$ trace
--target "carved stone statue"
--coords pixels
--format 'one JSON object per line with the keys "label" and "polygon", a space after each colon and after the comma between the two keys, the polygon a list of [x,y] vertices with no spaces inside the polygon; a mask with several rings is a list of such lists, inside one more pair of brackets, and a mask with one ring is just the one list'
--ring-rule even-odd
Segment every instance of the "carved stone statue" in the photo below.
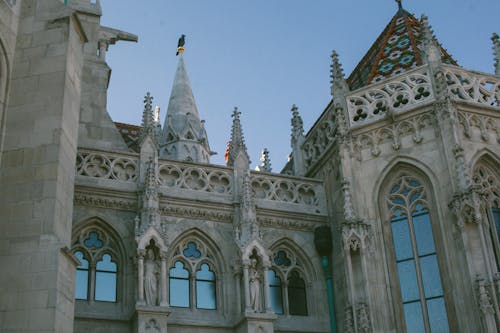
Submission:
{"label": "carved stone statue", "polygon": [[261,287],[261,280],[262,276],[258,269],[257,264],[257,259],[251,259],[249,271],[249,277],[250,299],[250,304],[252,308],[255,312],[262,312]]}
{"label": "carved stone statue", "polygon": [[155,259],[155,255],[153,249],[147,249],[146,259],[144,265],[144,291],[146,303],[148,305],[156,306],[158,298],[158,274],[159,272],[158,265]]}

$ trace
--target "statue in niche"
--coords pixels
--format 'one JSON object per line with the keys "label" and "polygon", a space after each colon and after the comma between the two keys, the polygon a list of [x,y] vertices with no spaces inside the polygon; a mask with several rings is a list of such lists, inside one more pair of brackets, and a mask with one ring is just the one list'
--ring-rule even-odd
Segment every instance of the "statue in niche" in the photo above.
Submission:
{"label": "statue in niche", "polygon": [[153,249],[149,248],[146,253],[146,259],[144,263],[144,291],[146,303],[147,305],[156,306],[158,297],[158,276],[159,272],[158,265],[155,258],[155,253]]}
{"label": "statue in niche", "polygon": [[249,273],[249,278],[250,300],[250,304],[252,308],[255,312],[262,312],[261,289],[261,282],[262,276],[257,266],[257,259],[253,258],[250,262]]}

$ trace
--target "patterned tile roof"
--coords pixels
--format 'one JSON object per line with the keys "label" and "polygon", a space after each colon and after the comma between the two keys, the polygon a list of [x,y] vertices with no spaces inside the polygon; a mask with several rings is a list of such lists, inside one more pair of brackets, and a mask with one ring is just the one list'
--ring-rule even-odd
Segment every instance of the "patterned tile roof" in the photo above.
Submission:
{"label": "patterned tile roof", "polygon": [[115,125],[130,150],[134,152],[139,152],[140,149],[138,143],[140,134],[141,126],[134,125],[116,122],[115,121]]}
{"label": "patterned tile roof", "polygon": [[[400,9],[393,18],[351,74],[347,81],[352,91],[372,83],[382,81],[387,78],[404,72],[423,64],[422,56],[418,47],[423,36],[421,22],[404,9]],[[456,61],[441,47],[443,55],[443,62],[450,64],[457,65]]]}

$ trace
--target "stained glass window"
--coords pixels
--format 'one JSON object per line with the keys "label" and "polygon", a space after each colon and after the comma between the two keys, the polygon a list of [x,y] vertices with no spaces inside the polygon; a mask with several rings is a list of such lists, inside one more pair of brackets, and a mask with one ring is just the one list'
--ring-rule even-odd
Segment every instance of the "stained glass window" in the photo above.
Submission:
{"label": "stained glass window", "polygon": [[308,314],[307,307],[306,292],[306,288],[304,280],[302,279],[297,271],[293,271],[288,281],[288,295],[289,311],[291,315],[298,315],[305,316]]}
{"label": "stained glass window", "polygon": [[268,270],[270,289],[270,295],[271,307],[275,313],[280,314],[284,314],[283,308],[282,285],[281,280],[273,269]]}
{"label": "stained glass window", "polygon": [[399,284],[407,333],[449,333],[448,320],[434,240],[430,215],[428,207],[428,200],[425,189],[420,182],[410,176],[403,176],[393,186],[389,193],[388,207],[391,213],[391,227],[397,275]]}

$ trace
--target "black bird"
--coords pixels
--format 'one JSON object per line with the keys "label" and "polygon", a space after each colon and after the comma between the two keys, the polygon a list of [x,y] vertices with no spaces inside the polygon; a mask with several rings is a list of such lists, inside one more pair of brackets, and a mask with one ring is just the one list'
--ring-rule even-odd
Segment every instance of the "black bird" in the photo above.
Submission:
{"label": "black bird", "polygon": [[182,34],[178,41],[178,46],[176,56],[180,55],[179,54],[179,48],[182,48],[185,44],[185,36],[186,35]]}

